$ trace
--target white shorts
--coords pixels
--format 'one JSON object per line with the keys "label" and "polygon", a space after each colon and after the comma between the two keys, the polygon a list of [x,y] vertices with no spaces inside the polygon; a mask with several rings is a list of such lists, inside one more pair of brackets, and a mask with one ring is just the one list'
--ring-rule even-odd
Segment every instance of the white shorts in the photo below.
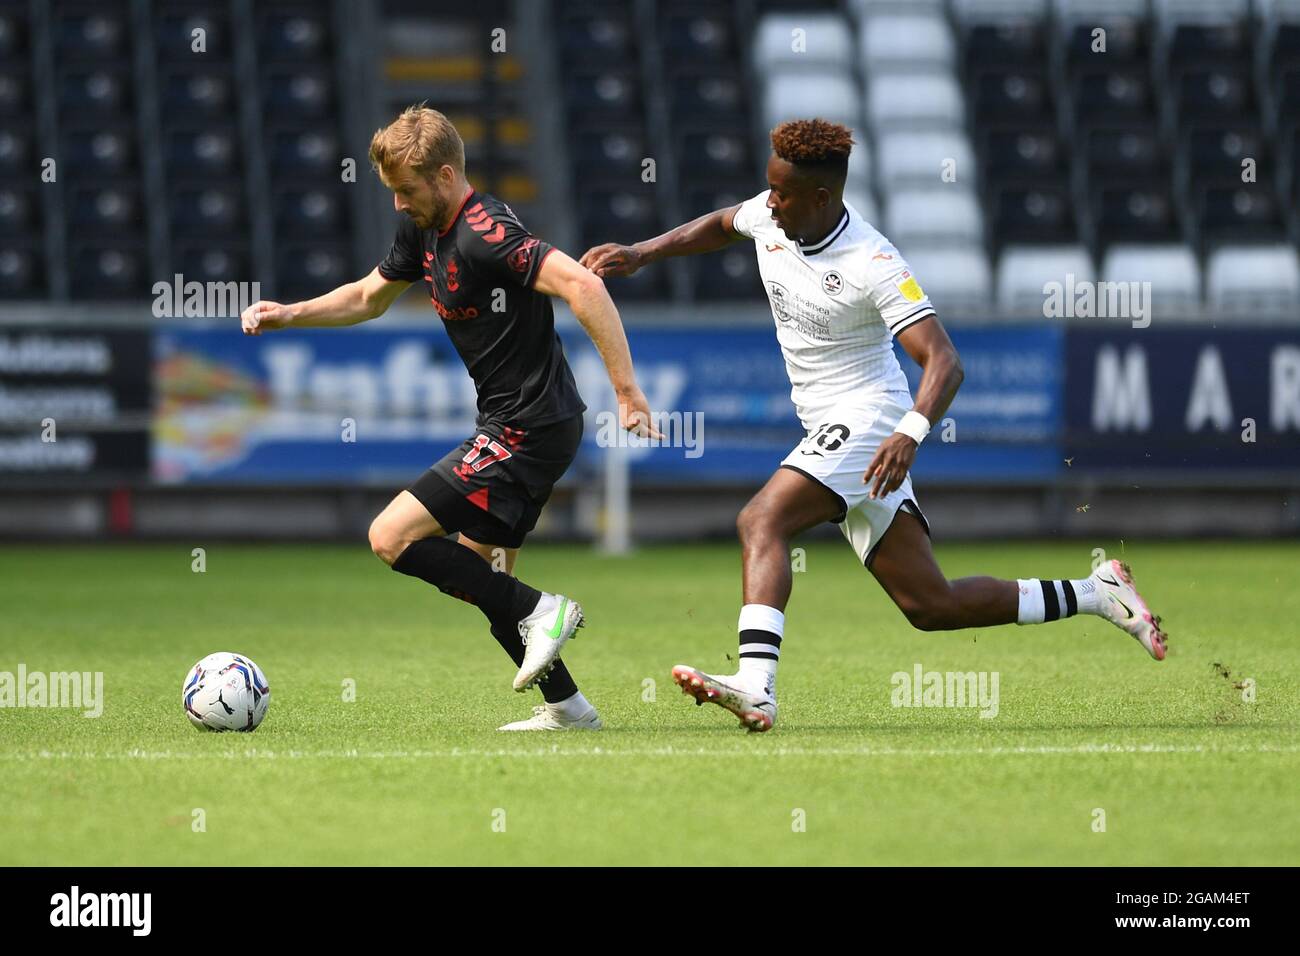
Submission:
{"label": "white shorts", "polygon": [[839,524],[844,535],[865,566],[901,507],[915,514],[929,535],[929,526],[915,499],[909,473],[898,488],[883,498],[869,499],[870,484],[864,483],[863,477],[881,443],[892,434],[898,422],[910,407],[885,398],[868,405],[836,407],[820,414],[806,437],[783,461],[781,466],[798,472],[826,487],[840,499],[844,512],[832,521]]}

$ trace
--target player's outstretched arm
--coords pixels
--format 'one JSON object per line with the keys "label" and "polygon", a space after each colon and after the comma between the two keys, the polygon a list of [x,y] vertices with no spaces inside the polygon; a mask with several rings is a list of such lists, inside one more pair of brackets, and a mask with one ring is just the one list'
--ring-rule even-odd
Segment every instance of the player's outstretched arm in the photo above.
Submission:
{"label": "player's outstretched arm", "polygon": [[565,253],[557,249],[546,256],[539,269],[534,285],[537,291],[563,299],[569,306],[592,340],[606,367],[618,401],[621,426],[639,435],[657,438],[663,437],[653,425],[646,398],[637,383],[628,344],[617,309],[599,277],[581,266]]}
{"label": "player's outstretched arm", "polygon": [[[965,377],[960,357],[936,315],[930,315],[900,332],[897,338],[904,349],[923,370],[913,410],[932,425],[942,419]],[[919,445],[918,441],[905,432],[897,430],[881,443],[863,478],[864,483],[873,482],[869,497],[884,497],[901,485],[913,462]],[[924,432],[926,423],[920,423]]]}
{"label": "player's outstretched arm", "polygon": [[612,243],[596,246],[584,253],[579,262],[600,277],[631,275],[643,266],[662,258],[711,252],[722,248],[744,237],[734,231],[733,221],[739,205],[706,214],[657,237],[627,246]]}
{"label": "player's outstretched arm", "polygon": [[289,327],[335,327],[351,325],[377,318],[410,286],[411,282],[384,279],[377,268],[364,278],[341,286],[317,298],[287,305],[269,301],[258,301],[247,308],[241,315],[241,325],[245,334],[254,335]]}

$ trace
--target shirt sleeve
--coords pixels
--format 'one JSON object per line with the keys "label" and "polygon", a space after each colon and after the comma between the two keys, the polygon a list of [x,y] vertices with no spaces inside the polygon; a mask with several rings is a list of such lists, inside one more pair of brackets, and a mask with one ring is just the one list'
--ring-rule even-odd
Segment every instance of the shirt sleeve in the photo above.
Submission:
{"label": "shirt sleeve", "polygon": [[736,212],[733,221],[733,230],[740,235],[753,239],[755,228],[771,218],[771,214],[766,205],[770,190],[766,190],[744,202]]}
{"label": "shirt sleeve", "polygon": [[423,280],[422,243],[418,227],[411,220],[404,218],[399,224],[392,246],[386,257],[378,266],[379,272],[386,280],[416,282]]}
{"label": "shirt sleeve", "polygon": [[465,211],[464,217],[472,232],[461,242],[462,252],[472,269],[480,276],[490,281],[504,282],[528,288],[533,287],[544,259],[555,249],[552,245],[532,235],[504,204],[489,208],[477,203]]}
{"label": "shirt sleeve", "polygon": [[894,250],[892,257],[879,256],[871,261],[871,299],[892,335],[896,335],[911,325],[935,313],[935,309],[905,260]]}

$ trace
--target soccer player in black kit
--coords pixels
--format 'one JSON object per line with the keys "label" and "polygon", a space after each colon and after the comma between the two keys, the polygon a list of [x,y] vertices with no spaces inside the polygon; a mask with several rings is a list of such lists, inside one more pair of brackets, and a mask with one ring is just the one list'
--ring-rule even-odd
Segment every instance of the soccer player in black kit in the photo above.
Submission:
{"label": "soccer player in black kit", "polygon": [[477,388],[476,432],[396,496],[369,527],[373,552],[396,571],[419,578],[480,608],[489,621],[492,634],[519,667],[512,686],[519,692],[537,683],[545,701],[530,718],[505,725],[501,730],[600,729],[601,721],[558,656],[584,619],[580,605],[563,595],[536,590],[512,576],[518,551],[550,494],[578,452],[585,408],[555,331],[551,295],[565,300],[590,336],[606,366],[618,400],[621,426],[644,436],[657,437],[644,396],[636,382],[628,346],[616,308],[599,278],[556,248],[528,233],[505,203],[471,188],[465,176],[464,145],[454,126],[438,111],[417,105],[374,134],[368,155],[383,184],[394,193],[394,209],[405,215],[388,255],[368,276],[312,300],[286,305],[261,300],[240,317],[245,334],[294,327],[348,326],[378,317],[412,284],[421,282]]}

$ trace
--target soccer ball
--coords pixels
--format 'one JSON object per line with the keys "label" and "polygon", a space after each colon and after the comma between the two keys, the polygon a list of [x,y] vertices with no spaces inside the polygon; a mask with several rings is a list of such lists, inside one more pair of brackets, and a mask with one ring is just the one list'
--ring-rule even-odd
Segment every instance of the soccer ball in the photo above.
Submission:
{"label": "soccer ball", "polygon": [[233,731],[250,732],[256,729],[265,717],[270,701],[270,689],[264,674],[250,658],[227,652],[218,652],[203,658],[191,670],[183,685],[182,694],[186,716],[196,728],[214,731]]}

